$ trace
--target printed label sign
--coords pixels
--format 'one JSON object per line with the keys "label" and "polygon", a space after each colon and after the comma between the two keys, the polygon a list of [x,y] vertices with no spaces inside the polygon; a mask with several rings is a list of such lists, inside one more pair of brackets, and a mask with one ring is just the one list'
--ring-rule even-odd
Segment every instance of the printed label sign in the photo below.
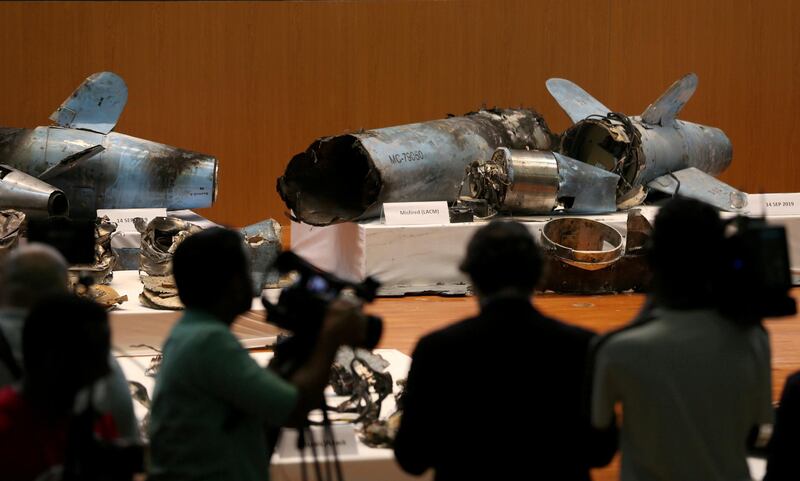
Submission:
{"label": "printed label sign", "polygon": [[749,194],[747,208],[749,216],[759,216],[800,215],[800,193],[769,193],[767,194]]}
{"label": "printed label sign", "polygon": [[387,203],[383,203],[383,211],[386,225],[419,225],[442,224],[449,224],[450,222],[448,206],[446,201],[436,201],[434,202],[409,202]]}
{"label": "printed label sign", "polygon": [[[336,424],[331,426],[331,430],[333,435],[333,440],[324,435],[324,430],[322,426],[311,426],[311,431],[313,439],[305,439],[306,446],[303,453],[306,459],[311,459],[313,452],[310,446],[313,440],[313,443],[317,456],[323,456],[326,452],[332,456],[332,443],[335,443],[336,452],[338,456],[345,455],[358,455],[358,449],[355,434],[355,428],[353,424]],[[275,453],[282,458],[300,458],[300,451],[297,447],[298,432],[294,429],[282,429],[280,439]]]}
{"label": "printed label sign", "polygon": [[97,209],[97,217],[108,216],[111,221],[117,224],[117,232],[137,232],[133,223],[133,219],[137,217],[143,218],[148,222],[156,217],[162,216],[166,216],[166,208],[148,208],[144,209]]}

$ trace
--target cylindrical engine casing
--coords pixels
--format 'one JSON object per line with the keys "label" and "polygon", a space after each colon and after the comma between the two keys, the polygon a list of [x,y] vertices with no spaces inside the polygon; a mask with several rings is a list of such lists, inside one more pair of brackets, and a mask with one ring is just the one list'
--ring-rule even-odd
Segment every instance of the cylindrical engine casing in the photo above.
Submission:
{"label": "cylindrical engine casing", "polygon": [[62,191],[32,176],[6,165],[0,165],[0,208],[19,210],[30,216],[49,216],[53,215],[60,216],[67,215],[69,211],[69,202]]}
{"label": "cylindrical engine casing", "polygon": [[508,148],[499,148],[495,153],[492,160],[506,163],[509,184],[505,195],[504,206],[512,211],[521,212],[529,211],[540,212],[548,212],[556,205],[559,183],[558,167],[555,156],[550,152],[516,150],[512,153]]}

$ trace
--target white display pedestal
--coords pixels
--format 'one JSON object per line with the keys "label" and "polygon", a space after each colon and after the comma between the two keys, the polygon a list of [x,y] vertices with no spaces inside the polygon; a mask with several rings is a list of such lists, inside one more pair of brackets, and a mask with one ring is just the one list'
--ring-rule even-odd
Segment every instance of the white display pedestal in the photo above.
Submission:
{"label": "white display pedestal", "polygon": [[[398,226],[384,225],[377,219],[358,223],[346,223],[323,227],[317,227],[299,223],[291,223],[291,249],[317,266],[350,280],[361,280],[370,275],[382,283],[380,295],[398,295],[418,293],[465,294],[469,288],[466,276],[457,269],[464,256],[469,239],[485,222],[462,223],[438,225],[418,225]],[[788,235],[790,262],[795,285],[800,283],[800,215],[779,214],[766,217],[770,223],[785,226]],[[603,215],[579,216],[608,224],[616,228],[624,237],[626,233],[627,211]],[[538,242],[543,224],[556,216],[514,217],[527,226]],[[642,206],[641,213],[652,223],[658,210],[655,206]],[[732,217],[730,213],[722,213],[723,217]]]}
{"label": "white display pedestal", "polygon": [[[331,271],[342,277],[354,280],[361,280],[370,275],[382,283],[380,295],[398,295],[418,293],[465,294],[469,288],[466,276],[457,269],[463,258],[467,244],[476,231],[487,222],[477,222],[436,225],[393,226],[381,224],[380,219],[366,222],[337,224],[325,227],[317,227],[299,223],[291,223],[291,249],[320,268]],[[581,216],[611,225],[626,235],[627,211],[604,215]],[[555,216],[514,217],[528,227],[535,239],[539,239],[542,227]],[[658,209],[654,207],[642,207],[641,212],[651,223]]]}
{"label": "white display pedestal", "polygon": [[[395,461],[393,451],[389,449],[368,447],[359,441],[357,443],[357,454],[339,456],[345,480],[352,481],[371,481],[378,480],[395,481],[432,479],[432,470],[421,477],[414,477],[403,472]],[[152,355],[147,356],[119,357],[118,360],[127,379],[142,384],[152,396],[154,379],[144,375],[144,370],[148,367]],[[271,470],[271,479],[278,481],[293,481],[301,479],[300,457],[282,458],[276,454],[272,457]],[[392,375],[393,381],[406,378],[410,365],[411,359],[397,350],[380,349],[375,351],[391,363],[387,369]],[[382,404],[381,418],[385,418],[395,411],[394,396],[389,396]],[[253,352],[252,357],[264,367],[273,355],[267,352]],[[141,420],[147,411],[139,404],[134,402],[137,418]],[[336,400],[330,400],[329,405],[336,405]],[[327,395],[332,396],[332,391],[329,387]],[[335,398],[340,401],[345,398]],[[306,462],[311,462],[307,456]],[[395,384],[394,389],[398,389]]]}

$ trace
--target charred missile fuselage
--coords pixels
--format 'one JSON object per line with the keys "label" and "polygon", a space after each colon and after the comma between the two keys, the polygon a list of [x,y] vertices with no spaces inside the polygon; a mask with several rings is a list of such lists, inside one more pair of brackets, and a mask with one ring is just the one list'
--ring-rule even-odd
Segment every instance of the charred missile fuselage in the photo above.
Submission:
{"label": "charred missile fuselage", "polygon": [[[106,134],[82,130],[56,127],[38,127],[34,129],[0,129],[0,163],[24,173],[61,191],[69,201],[69,210],[72,215],[99,209],[165,207],[170,210],[206,207],[212,204],[215,195],[216,161],[213,157],[114,132]],[[78,160],[76,165],[52,177],[46,174],[47,170],[60,164],[62,159],[77,155],[95,146],[100,146],[95,154],[83,160]],[[15,205],[22,210],[28,210],[31,206]]]}
{"label": "charred missile fuselage", "polygon": [[35,214],[93,216],[96,209],[165,207],[170,210],[209,207],[216,198],[217,161],[214,157],[111,131],[127,99],[127,89],[122,79],[110,72],[102,72],[89,77],[50,117],[58,125],[37,127],[32,129],[0,128],[0,173],[0,207],[9,207]]}
{"label": "charred missile fuselage", "polygon": [[676,82],[640,116],[628,116],[613,112],[574,83],[563,79],[549,79],[546,87],[575,124],[562,135],[560,150],[562,154],[618,175],[617,202],[620,208],[632,207],[642,202],[651,189],[674,195],[679,193],[700,199],[726,210],[738,210],[746,206],[746,195],[713,177],[726,169],[732,160],[732,144],[721,129],[676,119],[677,115],[696,90],[698,80],[696,74],[689,74]]}
{"label": "charred missile fuselage", "polygon": [[541,117],[533,111],[521,109],[517,110],[493,109],[445,119],[378,129],[318,139],[304,152],[295,156],[289,163],[285,172],[278,180],[277,190],[297,219],[308,224],[325,225],[379,216],[381,204],[387,202],[456,200],[467,166],[475,160],[489,158],[497,147],[504,146],[516,149],[551,149],[556,145],[555,138]]}

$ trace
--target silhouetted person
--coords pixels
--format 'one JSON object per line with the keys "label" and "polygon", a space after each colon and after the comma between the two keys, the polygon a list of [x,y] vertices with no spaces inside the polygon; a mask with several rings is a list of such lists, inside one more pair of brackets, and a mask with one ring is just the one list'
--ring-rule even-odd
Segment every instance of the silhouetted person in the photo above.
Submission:
{"label": "silhouetted person", "polygon": [[480,305],[480,314],[423,337],[415,348],[404,397],[404,411],[395,444],[395,453],[400,466],[409,473],[421,474],[432,467],[437,480],[497,479],[589,480],[589,467],[608,464],[616,449],[616,432],[613,426],[606,432],[593,431],[582,407],[586,352],[594,333],[544,316],[535,309],[530,300],[542,270],[541,255],[530,233],[520,223],[496,221],[480,229],[470,241],[461,269],[469,275]]}
{"label": "silhouetted person", "polygon": [[621,445],[622,456],[621,481],[750,480],[746,457],[747,439],[754,427],[772,422],[770,354],[768,336],[762,326],[731,321],[718,313],[715,292],[722,263],[723,225],[715,208],[697,201],[677,198],[666,204],[656,216],[649,257],[653,273],[650,314],[640,316],[640,323],[608,338],[597,351],[592,408],[592,424],[602,429],[614,423],[614,404],[621,403],[623,414]]}
{"label": "silhouetted person", "polygon": [[186,312],[172,330],[163,348],[163,360],[156,380],[151,417],[151,480],[186,480],[190,479],[261,480],[269,479],[265,426],[280,426],[307,413],[313,407],[318,407],[336,350],[341,344],[362,342],[367,323],[349,303],[337,302],[329,308],[317,344],[310,358],[286,381],[270,370],[259,367],[229,329],[237,316],[250,308],[253,294],[248,262],[241,237],[235,232],[220,228],[211,228],[190,236],[178,247],[173,258],[173,272],[181,301],[186,307]]}
{"label": "silhouetted person", "polygon": [[[72,439],[71,432],[77,429],[75,406],[76,395],[109,372],[109,329],[105,310],[96,303],[71,295],[64,294],[45,299],[32,309],[24,324],[22,342],[25,370],[20,384],[0,388],[0,476],[4,481],[29,480],[64,464],[69,452],[74,452],[68,440]],[[109,412],[90,417],[96,432],[101,438],[112,439],[119,435]]]}
{"label": "silhouetted person", "polygon": [[[19,381],[25,366],[22,354],[22,334],[25,318],[31,308],[42,299],[52,295],[68,293],[67,263],[59,252],[45,244],[34,243],[17,248],[8,254],[0,268],[0,387]],[[139,441],[139,431],[127,382],[123,373],[115,358],[109,354],[110,372],[96,383],[93,389],[93,404],[102,411],[112,413],[121,437],[132,442]],[[78,402],[86,402],[85,398],[89,393],[88,388],[79,397]]]}
{"label": "silhouetted person", "polygon": [[782,393],[780,405],[777,410],[773,434],[768,447],[768,461],[766,475],[763,481],[795,481],[800,479],[800,371],[792,375],[787,379]]}

